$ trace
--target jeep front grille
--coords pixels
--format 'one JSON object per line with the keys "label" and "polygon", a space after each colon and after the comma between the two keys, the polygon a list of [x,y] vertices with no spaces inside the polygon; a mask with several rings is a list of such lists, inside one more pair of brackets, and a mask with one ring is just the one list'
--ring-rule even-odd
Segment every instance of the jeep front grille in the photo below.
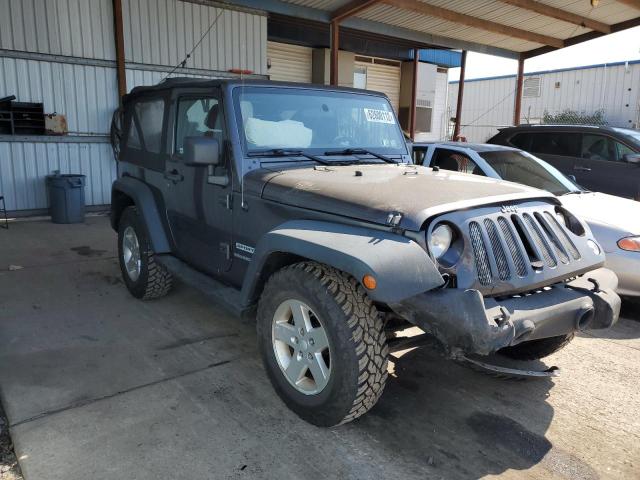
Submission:
{"label": "jeep front grille", "polygon": [[488,285],[491,283],[492,279],[490,264],[485,243],[483,239],[480,225],[476,222],[471,222],[469,226],[470,230],[470,236],[475,258],[476,267],[480,283],[484,285]]}
{"label": "jeep front grille", "polygon": [[576,247],[555,217],[550,212],[533,212],[529,213],[506,215],[469,222],[470,241],[473,252],[478,281],[484,286],[491,285],[495,280],[507,281],[516,276],[522,278],[532,271],[539,271],[545,268],[556,268],[560,262],[565,265],[581,258]]}

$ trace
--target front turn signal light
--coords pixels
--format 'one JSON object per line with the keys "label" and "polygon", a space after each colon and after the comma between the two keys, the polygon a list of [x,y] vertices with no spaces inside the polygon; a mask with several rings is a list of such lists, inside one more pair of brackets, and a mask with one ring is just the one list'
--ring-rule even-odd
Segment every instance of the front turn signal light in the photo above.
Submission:
{"label": "front turn signal light", "polygon": [[365,287],[369,290],[374,290],[377,286],[377,282],[375,278],[371,275],[368,274],[363,276],[362,282]]}
{"label": "front turn signal light", "polygon": [[640,237],[636,236],[637,237],[628,237],[620,239],[617,243],[620,249],[627,251],[633,251],[640,252]]}

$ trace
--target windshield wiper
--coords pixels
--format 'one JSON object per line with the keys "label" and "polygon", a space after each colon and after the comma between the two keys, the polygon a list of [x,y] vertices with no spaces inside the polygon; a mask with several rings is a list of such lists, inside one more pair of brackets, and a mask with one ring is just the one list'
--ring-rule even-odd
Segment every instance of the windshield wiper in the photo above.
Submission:
{"label": "windshield wiper", "polygon": [[297,156],[301,156],[324,165],[331,165],[332,163],[328,161],[322,159],[314,155],[305,152],[301,150],[289,149],[273,149],[258,151],[253,151],[248,153],[247,156],[252,157],[264,156],[265,157],[278,157]]}
{"label": "windshield wiper", "polygon": [[325,152],[325,156],[350,155],[370,155],[375,157],[387,163],[395,164],[399,163],[384,155],[379,154],[365,149],[359,148],[347,148],[347,149],[336,151],[329,151]]}

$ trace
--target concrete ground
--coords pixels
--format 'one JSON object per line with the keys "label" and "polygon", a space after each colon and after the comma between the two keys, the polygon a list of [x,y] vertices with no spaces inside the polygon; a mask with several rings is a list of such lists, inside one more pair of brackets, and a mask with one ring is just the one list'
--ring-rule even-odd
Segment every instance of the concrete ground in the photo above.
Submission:
{"label": "concrete ground", "polygon": [[0,229],[0,389],[20,465],[27,480],[130,478],[141,479],[182,478],[196,479],[269,478],[455,479],[500,478],[640,479],[640,322],[624,319],[612,330],[595,336],[583,335],[546,362],[560,367],[564,373],[558,378],[524,382],[495,379],[442,359],[425,350],[412,350],[393,360],[388,386],[379,404],[367,416],[340,428],[320,429],[302,422],[281,403],[269,384],[257,353],[254,328],[217,309],[196,291],[180,284],[167,298],[145,303],[130,297],[122,283],[115,255],[115,236],[104,217],[90,217],[85,224],[65,226],[42,222],[16,222],[8,231]]}

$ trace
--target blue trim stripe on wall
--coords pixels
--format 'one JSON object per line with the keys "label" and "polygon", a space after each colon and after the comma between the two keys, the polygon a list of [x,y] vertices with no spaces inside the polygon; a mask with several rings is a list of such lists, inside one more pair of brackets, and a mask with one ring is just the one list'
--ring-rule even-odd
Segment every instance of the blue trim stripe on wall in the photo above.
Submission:
{"label": "blue trim stripe on wall", "polygon": [[[432,63],[445,68],[451,68],[460,67],[461,63],[461,52],[457,51],[441,49],[419,49],[419,61]],[[410,53],[410,58],[413,59],[413,49]]]}

